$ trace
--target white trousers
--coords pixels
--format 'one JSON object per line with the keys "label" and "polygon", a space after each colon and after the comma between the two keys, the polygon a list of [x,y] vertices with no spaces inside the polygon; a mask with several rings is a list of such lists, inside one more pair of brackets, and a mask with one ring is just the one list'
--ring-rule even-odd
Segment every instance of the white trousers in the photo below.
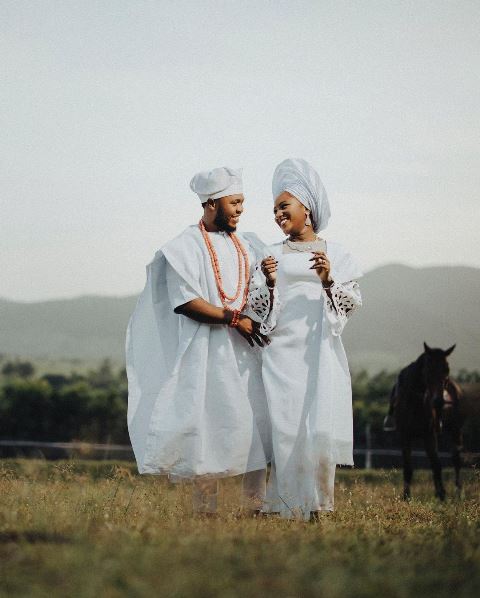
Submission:
{"label": "white trousers", "polygon": [[[261,509],[266,495],[266,469],[249,472],[244,474],[242,480],[242,505],[245,509],[252,510]],[[219,483],[218,479],[199,479],[195,481],[194,480],[192,498],[194,512],[201,513],[215,513],[218,505],[218,491]]]}

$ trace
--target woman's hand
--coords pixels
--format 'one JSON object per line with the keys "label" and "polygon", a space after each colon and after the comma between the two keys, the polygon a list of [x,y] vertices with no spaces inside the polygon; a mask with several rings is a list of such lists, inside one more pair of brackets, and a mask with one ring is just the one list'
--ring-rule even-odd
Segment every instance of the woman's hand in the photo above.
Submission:
{"label": "woman's hand", "polygon": [[317,273],[323,282],[328,282],[332,281],[330,274],[330,262],[325,252],[321,251],[313,252],[313,257],[308,260],[314,262],[310,269],[315,269]]}
{"label": "woman's hand", "polygon": [[252,319],[245,315],[241,314],[238,323],[236,327],[237,331],[247,340],[249,344],[253,347],[255,343],[261,347],[270,344],[270,339],[266,336],[260,333],[259,329],[260,325],[252,320]]}
{"label": "woman's hand", "polygon": [[267,281],[267,285],[270,287],[274,287],[276,282],[278,263],[276,259],[271,256],[267,256],[269,257],[264,258],[261,263],[261,267],[262,271],[265,276]]}

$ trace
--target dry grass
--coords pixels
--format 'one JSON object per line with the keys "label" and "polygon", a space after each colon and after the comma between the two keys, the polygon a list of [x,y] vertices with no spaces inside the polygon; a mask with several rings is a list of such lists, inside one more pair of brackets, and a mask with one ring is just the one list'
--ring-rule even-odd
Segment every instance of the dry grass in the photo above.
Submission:
{"label": "dry grass", "polygon": [[[480,516],[478,504],[480,481],[479,471],[465,471],[465,490],[462,499],[449,498],[443,505],[433,499],[429,472],[419,472],[413,490],[415,497],[409,504],[400,499],[400,476],[398,472],[338,471],[336,489],[336,512],[324,515],[318,523],[289,522],[272,517],[255,520],[238,519],[238,480],[225,480],[222,489],[222,503],[219,520],[200,520],[192,517],[189,486],[170,485],[163,479],[136,475],[133,465],[81,461],[57,462],[6,460],[0,462],[0,565],[2,569],[0,595],[37,597],[198,596],[353,597],[376,596],[403,597],[480,596]],[[453,489],[447,473],[448,490]]]}

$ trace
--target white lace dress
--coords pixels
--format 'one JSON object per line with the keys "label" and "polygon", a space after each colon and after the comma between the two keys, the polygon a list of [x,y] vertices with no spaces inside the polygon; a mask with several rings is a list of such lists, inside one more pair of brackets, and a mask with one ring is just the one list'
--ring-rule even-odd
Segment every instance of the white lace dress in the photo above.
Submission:
{"label": "white lace dress", "polygon": [[264,512],[279,512],[283,517],[308,519],[311,511],[332,510],[334,502],[334,480],[336,464],[353,464],[352,401],[350,375],[341,337],[345,324],[362,302],[357,278],[363,274],[353,257],[344,250],[340,244],[329,241],[327,247],[333,281],[330,300],[315,270],[310,269],[312,253],[283,253],[283,243],[269,247],[265,255],[272,255],[278,259],[277,283],[272,296],[258,263],[251,282],[249,299],[251,307],[262,321],[261,330],[270,336],[271,344],[262,351],[262,373],[272,425],[273,460]]}

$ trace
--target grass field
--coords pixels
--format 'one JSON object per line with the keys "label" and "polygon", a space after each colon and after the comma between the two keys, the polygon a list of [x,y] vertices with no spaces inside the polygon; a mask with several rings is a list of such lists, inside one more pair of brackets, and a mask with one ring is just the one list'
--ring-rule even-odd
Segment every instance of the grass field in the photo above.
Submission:
{"label": "grass field", "polygon": [[[0,460],[0,538],[1,596],[55,597],[182,596],[303,597],[445,597],[480,596],[480,519],[479,504],[480,472],[471,470],[464,472],[464,496],[460,499],[450,498],[442,504],[433,499],[429,472],[417,472],[413,501],[402,502],[400,472],[340,470],[336,478],[336,512],[324,515],[318,523],[289,522],[273,517],[251,520],[239,518],[237,501],[239,480],[233,479],[223,481],[220,517],[216,520],[202,520],[192,517],[189,486],[170,485],[165,479],[136,475],[133,464],[79,461],[49,462],[29,460]],[[450,471],[446,471],[447,489],[453,493]]]}

